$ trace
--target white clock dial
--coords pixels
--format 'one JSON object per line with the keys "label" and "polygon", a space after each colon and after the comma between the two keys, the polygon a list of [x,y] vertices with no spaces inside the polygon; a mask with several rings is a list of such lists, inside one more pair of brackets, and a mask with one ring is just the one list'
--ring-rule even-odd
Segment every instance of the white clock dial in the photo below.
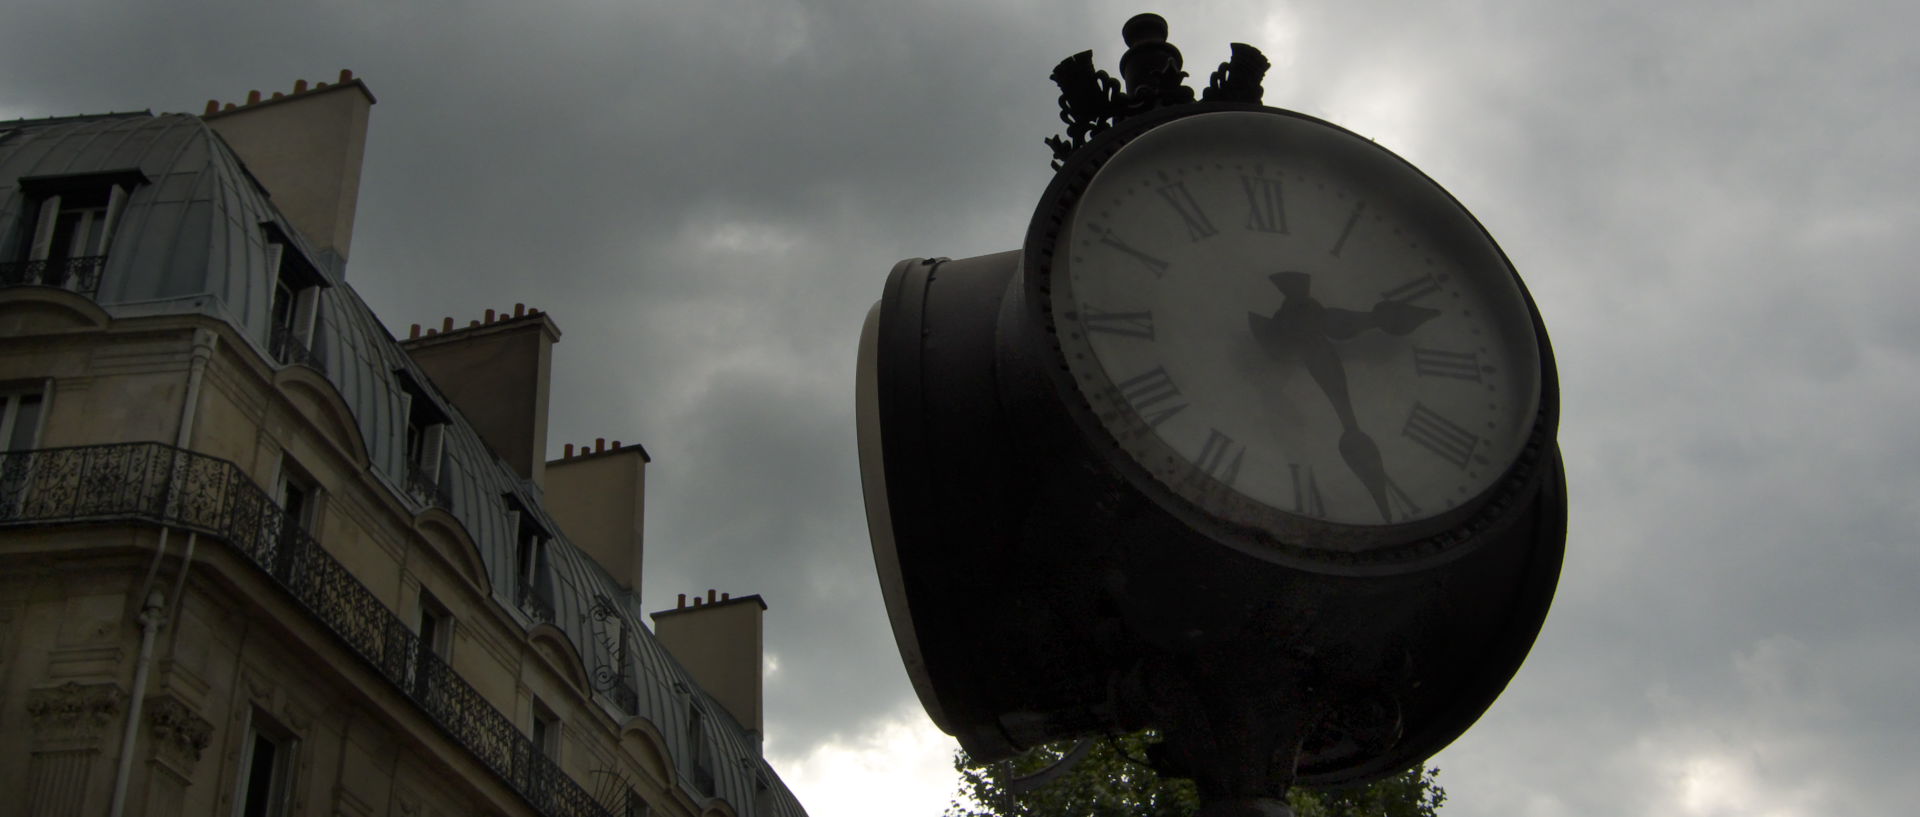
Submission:
{"label": "white clock dial", "polygon": [[1054,247],[1050,309],[1068,368],[1094,414],[1137,465],[1203,508],[1233,521],[1261,526],[1283,516],[1351,526],[1399,525],[1449,514],[1487,493],[1520,455],[1537,417],[1541,372],[1531,312],[1506,262],[1477,224],[1432,182],[1384,150],[1311,119],[1251,112],[1216,112],[1177,119],[1149,131],[1116,152],[1086,185]]}

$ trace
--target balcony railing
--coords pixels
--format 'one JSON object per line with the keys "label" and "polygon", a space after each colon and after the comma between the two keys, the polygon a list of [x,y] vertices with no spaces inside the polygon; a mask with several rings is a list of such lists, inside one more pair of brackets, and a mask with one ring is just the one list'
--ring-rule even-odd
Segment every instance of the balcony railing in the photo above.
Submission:
{"label": "balcony railing", "polygon": [[0,453],[0,527],[99,522],[137,522],[189,529],[225,541],[257,567],[447,734],[545,817],[614,817],[614,813],[536,749],[533,743],[438,656],[341,563],[337,561],[231,462],[158,443],[132,443]]}
{"label": "balcony railing", "polygon": [[62,288],[90,297],[96,296],[106,259],[106,255],[73,257],[64,259],[0,263],[0,286],[38,285]]}
{"label": "balcony railing", "polygon": [[428,476],[423,468],[416,463],[408,462],[406,468],[406,485],[409,492],[423,503],[451,511],[453,506],[451,493],[441,481]]}
{"label": "balcony railing", "polygon": [[523,581],[516,586],[516,601],[520,609],[535,621],[552,624],[555,620],[555,612],[553,603],[546,592],[533,583]]}
{"label": "balcony railing", "polygon": [[284,326],[274,326],[270,336],[270,353],[275,360],[288,365],[305,365],[324,373],[325,369],[322,359],[298,337],[292,328]]}

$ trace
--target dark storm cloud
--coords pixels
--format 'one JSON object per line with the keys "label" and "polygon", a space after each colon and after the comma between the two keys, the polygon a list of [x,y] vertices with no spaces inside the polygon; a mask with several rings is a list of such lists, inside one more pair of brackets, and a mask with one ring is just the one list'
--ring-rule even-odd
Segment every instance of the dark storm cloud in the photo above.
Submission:
{"label": "dark storm cloud", "polygon": [[[1920,59],[1905,41],[1919,19],[1903,4],[1215,3],[1204,11],[1164,8],[1198,85],[1232,39],[1255,43],[1274,57],[1267,101],[1333,119],[1408,157],[1466,202],[1516,262],[1546,317],[1561,369],[1573,518],[1564,580],[1537,649],[1489,716],[1440,757],[1452,815],[1899,813],[1918,720],[1907,697],[1920,660],[1919,513],[1920,322],[1912,319],[1920,211],[1913,198]],[[1111,71],[1129,6],[1105,4],[746,2],[707,3],[262,5],[39,2],[9,16],[0,61],[10,79],[0,109],[18,117],[142,108],[185,110],[353,67],[377,94],[349,278],[394,328],[526,303],[549,310],[566,334],[556,350],[552,445],[607,436],[650,450],[647,606],[710,587],[768,598],[769,749],[794,763],[823,741],[868,735],[912,703],[874,585],[854,460],[850,389],[858,325],[894,260],[923,255],[967,256],[1015,248],[1048,173],[1041,138],[1061,130],[1047,74],[1056,60],[1087,47]]]}

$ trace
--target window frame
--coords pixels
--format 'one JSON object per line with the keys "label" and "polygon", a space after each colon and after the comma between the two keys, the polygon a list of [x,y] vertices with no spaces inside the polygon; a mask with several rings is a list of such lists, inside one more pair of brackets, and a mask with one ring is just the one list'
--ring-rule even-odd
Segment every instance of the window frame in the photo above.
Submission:
{"label": "window frame", "polygon": [[[300,744],[298,736],[269,716],[257,706],[249,714],[236,775],[233,803],[233,817],[286,817],[294,786],[295,760]],[[259,747],[263,742],[274,750],[269,762],[274,766],[268,773],[267,790],[259,804],[259,810],[252,809],[256,769],[253,765],[259,760]]]}

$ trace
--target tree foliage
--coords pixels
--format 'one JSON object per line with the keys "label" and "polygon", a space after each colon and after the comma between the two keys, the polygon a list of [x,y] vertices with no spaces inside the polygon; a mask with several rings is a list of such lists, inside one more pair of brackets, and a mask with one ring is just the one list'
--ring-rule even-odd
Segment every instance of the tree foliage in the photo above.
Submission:
{"label": "tree foliage", "polygon": [[[1152,731],[1096,741],[1087,755],[1073,768],[1030,790],[1014,792],[1009,782],[1038,773],[1056,763],[1073,748],[1073,741],[1042,746],[1010,760],[977,764],[964,752],[956,752],[955,766],[960,776],[959,791],[944,817],[1189,817],[1199,808],[1199,800],[1191,780],[1159,777],[1146,763],[1146,747],[1159,739]],[[1323,789],[1292,788],[1287,799],[1297,817],[1434,817],[1446,796],[1437,779],[1438,768],[1415,767],[1364,786]]]}

